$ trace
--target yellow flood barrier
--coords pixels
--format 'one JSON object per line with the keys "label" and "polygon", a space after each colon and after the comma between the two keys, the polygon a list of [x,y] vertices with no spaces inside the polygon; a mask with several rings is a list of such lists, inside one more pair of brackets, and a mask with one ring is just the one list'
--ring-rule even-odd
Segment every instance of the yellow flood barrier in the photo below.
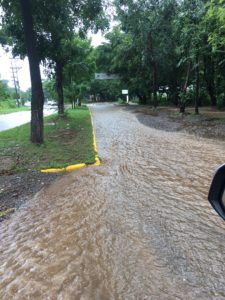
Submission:
{"label": "yellow flood barrier", "polygon": [[43,173],[58,173],[69,172],[86,167],[87,166],[100,166],[100,160],[98,155],[98,151],[96,139],[96,136],[94,128],[93,120],[92,115],[90,109],[89,110],[91,118],[92,125],[93,131],[93,145],[95,153],[95,162],[94,164],[90,164],[88,165],[84,163],[74,164],[76,165],[70,165],[66,167],[62,168],[56,168],[44,169],[40,171]]}

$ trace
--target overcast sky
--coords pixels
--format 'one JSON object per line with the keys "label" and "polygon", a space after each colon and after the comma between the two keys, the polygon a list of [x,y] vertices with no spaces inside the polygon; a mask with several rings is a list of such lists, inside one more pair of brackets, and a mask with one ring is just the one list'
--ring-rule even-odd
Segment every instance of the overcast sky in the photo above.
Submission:
{"label": "overcast sky", "polygon": [[[21,90],[25,91],[26,90],[31,86],[30,82],[30,78],[29,69],[28,59],[27,58],[23,61],[18,59],[14,60],[13,61],[14,66],[18,67],[18,76]],[[1,46],[0,48],[0,79],[3,80],[8,80],[11,87],[13,87],[12,73],[11,66],[11,56],[10,54],[5,52]],[[105,40],[100,32],[92,36],[92,45],[95,47],[102,43]],[[42,73],[42,78],[44,78],[44,76]]]}

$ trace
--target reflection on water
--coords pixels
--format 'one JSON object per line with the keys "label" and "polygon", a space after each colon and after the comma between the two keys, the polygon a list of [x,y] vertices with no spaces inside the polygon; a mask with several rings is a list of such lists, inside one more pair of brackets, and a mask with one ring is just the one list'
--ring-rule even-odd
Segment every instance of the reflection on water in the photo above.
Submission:
{"label": "reflection on water", "polygon": [[67,175],[40,193],[20,212],[16,213],[11,220],[2,223],[0,229],[0,299],[161,299],[225,299],[224,271],[225,251],[225,224],[212,209],[207,200],[207,193],[214,167],[225,161],[225,143],[211,140],[197,139],[177,133],[170,133],[152,129],[139,123],[135,115],[120,108],[102,105],[93,107],[99,150],[103,163],[101,167],[84,169]]}

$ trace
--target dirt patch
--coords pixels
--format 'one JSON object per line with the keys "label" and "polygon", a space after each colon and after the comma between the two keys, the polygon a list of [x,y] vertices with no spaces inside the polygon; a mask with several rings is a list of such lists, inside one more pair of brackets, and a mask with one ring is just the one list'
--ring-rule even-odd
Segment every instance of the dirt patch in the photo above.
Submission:
{"label": "dirt patch", "polygon": [[14,159],[10,157],[2,156],[4,157],[0,158],[0,175],[9,174],[11,173],[11,171],[13,168],[15,164],[15,159]]}
{"label": "dirt patch", "polygon": [[51,139],[59,139],[59,138],[64,140],[66,142],[77,137],[77,133],[73,130],[69,128],[65,129],[63,129],[59,130],[53,134],[50,134],[49,137]]}
{"label": "dirt patch", "polygon": [[180,131],[200,137],[221,140],[225,140],[225,112],[218,111],[214,108],[210,108],[208,107],[200,109],[200,114],[195,116],[193,108],[187,109],[187,113],[184,115],[179,114],[177,108],[167,108],[163,107],[156,110],[156,111],[149,107],[140,107],[132,111],[137,114],[137,117],[140,122],[145,125],[156,129],[171,132],[175,132]]}
{"label": "dirt patch", "polygon": [[7,219],[10,215],[22,205],[23,205],[45,186],[50,184],[60,176],[63,175],[55,174],[45,174],[38,172],[28,172],[26,173],[0,176],[0,221]]}

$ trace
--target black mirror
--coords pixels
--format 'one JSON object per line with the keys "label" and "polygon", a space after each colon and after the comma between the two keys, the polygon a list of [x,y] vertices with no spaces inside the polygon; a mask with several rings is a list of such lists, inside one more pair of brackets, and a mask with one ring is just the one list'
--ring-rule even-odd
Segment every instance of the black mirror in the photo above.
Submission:
{"label": "black mirror", "polygon": [[218,168],[214,176],[210,189],[208,199],[212,206],[221,217],[225,220],[225,165],[222,165],[222,166]]}

